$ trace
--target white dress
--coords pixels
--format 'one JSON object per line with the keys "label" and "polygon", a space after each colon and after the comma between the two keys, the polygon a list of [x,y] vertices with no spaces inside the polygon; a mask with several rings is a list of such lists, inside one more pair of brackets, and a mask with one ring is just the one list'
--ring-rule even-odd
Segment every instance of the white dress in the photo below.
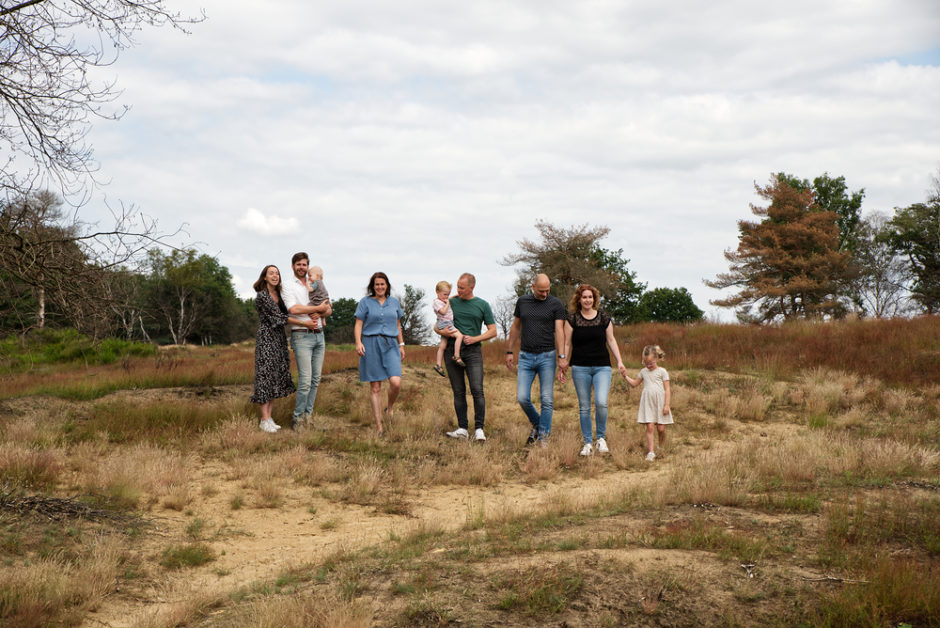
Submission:
{"label": "white dress", "polygon": [[673,424],[673,419],[671,411],[667,416],[662,413],[665,402],[665,389],[664,382],[669,380],[668,372],[663,367],[657,367],[654,371],[644,367],[636,377],[644,382],[638,410],[638,423],[648,423]]}

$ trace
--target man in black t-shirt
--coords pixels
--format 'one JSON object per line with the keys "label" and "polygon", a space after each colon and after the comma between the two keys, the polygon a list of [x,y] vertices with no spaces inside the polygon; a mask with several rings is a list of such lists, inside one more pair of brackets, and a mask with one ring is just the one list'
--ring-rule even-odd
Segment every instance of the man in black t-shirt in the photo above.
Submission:
{"label": "man in black t-shirt", "polygon": [[[553,410],[553,387],[557,360],[563,360],[565,308],[560,299],[549,294],[550,280],[546,274],[538,274],[532,287],[532,293],[524,295],[517,300],[514,312],[514,318],[509,334],[509,345],[506,357],[506,365],[509,370],[513,370],[513,350],[519,346],[517,381],[517,400],[532,426],[526,444],[531,444],[538,440],[544,444],[550,435]],[[540,410],[536,410],[531,400],[531,389],[536,376],[538,376],[540,389]]]}

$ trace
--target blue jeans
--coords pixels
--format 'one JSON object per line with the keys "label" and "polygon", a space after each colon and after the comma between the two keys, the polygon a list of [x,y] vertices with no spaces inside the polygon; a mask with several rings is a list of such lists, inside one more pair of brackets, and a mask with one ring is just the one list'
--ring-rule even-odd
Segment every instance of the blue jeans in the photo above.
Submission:
{"label": "blue jeans", "polygon": [[608,413],[608,398],[611,381],[612,370],[610,366],[571,366],[572,377],[579,403],[579,417],[583,440],[585,444],[590,444],[592,440],[591,407],[591,391],[592,385],[594,390],[596,433],[598,439],[605,438]]}
{"label": "blue jeans", "polygon": [[453,402],[459,428],[468,429],[468,407],[466,398],[467,384],[468,382],[474,408],[474,421],[476,429],[483,429],[485,420],[485,400],[483,388],[483,378],[484,374],[482,352],[480,344],[462,345],[461,350],[461,357],[466,366],[461,368],[454,360],[446,356],[453,356],[455,339],[448,339],[444,362],[453,392]]}
{"label": "blue jeans", "polygon": [[[519,352],[517,374],[517,401],[526,415],[533,428],[537,429],[539,438],[544,438],[550,435],[553,411],[553,387],[556,368],[556,352],[554,350],[540,353]],[[540,411],[536,411],[531,399],[531,390],[535,376],[538,376],[540,389]]]}
{"label": "blue jeans", "polygon": [[291,342],[294,353],[298,371],[298,382],[295,406],[293,414],[293,421],[297,422],[303,415],[312,413],[318,388],[321,379],[322,367],[325,354],[325,341],[323,333],[312,333],[292,331],[291,336]]}

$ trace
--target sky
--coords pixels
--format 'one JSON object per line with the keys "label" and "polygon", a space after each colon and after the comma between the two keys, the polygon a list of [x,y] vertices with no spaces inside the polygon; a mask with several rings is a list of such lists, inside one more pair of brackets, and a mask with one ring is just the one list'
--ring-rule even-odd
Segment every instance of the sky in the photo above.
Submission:
{"label": "sky", "polygon": [[200,7],[207,18],[184,32],[170,28],[144,30],[100,77],[115,80],[128,111],[118,122],[97,121],[89,136],[105,187],[82,211],[87,221],[106,216],[103,202],[133,204],[171,233],[182,224],[186,232],[174,240],[216,257],[230,270],[239,296],[253,296],[251,285],[269,262],[288,275],[291,255],[302,250],[323,269],[331,296],[359,299],[372,272],[385,271],[394,289],[408,283],[432,295],[435,283],[471,271],[477,278],[476,295],[491,301],[510,293],[515,271],[499,263],[524,238],[535,239],[537,219],[560,225],[608,225],[610,232],[600,245],[622,253],[647,288],[687,288],[711,320],[733,320],[733,313],[708,304],[722,294],[702,283],[729,269],[722,252],[737,247],[737,220],[752,218],[749,204],[762,202],[753,190],[779,171],[810,180],[823,173],[845,177],[849,190],[865,189],[863,212],[886,211],[923,201],[940,164],[940,4],[934,0],[795,0],[787,3],[681,0],[450,2],[441,0],[381,2],[174,0],[167,4],[191,15]]}

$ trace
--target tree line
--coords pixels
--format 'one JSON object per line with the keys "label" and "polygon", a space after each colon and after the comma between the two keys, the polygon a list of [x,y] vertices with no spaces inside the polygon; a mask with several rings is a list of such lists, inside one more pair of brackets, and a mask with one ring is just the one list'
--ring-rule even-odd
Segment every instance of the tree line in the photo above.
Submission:
{"label": "tree line", "polygon": [[694,322],[702,319],[705,313],[693,303],[691,294],[685,287],[647,289],[647,284],[639,281],[636,273],[628,268],[630,260],[624,257],[623,249],[612,250],[603,247],[601,242],[610,232],[609,227],[587,225],[559,226],[540,220],[535,225],[539,240],[522,239],[516,243],[520,250],[504,256],[500,262],[503,266],[518,266],[512,294],[500,298],[495,305],[494,314],[499,329],[505,337],[512,322],[515,299],[529,291],[537,274],[544,273],[551,279],[550,293],[558,297],[567,305],[579,284],[592,284],[601,296],[600,306],[610,315],[615,324],[620,325],[649,321],[668,322]]}
{"label": "tree line", "polygon": [[[77,211],[97,188],[92,148],[85,140],[94,119],[119,119],[126,108],[111,105],[119,94],[113,83],[95,83],[93,68],[111,65],[142,28],[169,26],[180,30],[203,19],[202,14],[184,15],[169,8],[164,0],[76,0],[66,5],[32,1],[9,3],[0,9],[0,44],[7,53],[0,76],[0,150],[6,157],[0,161],[0,335],[48,326],[71,327],[94,338],[120,336],[164,342],[225,343],[249,337],[254,331],[254,309],[235,294],[229,271],[215,259],[191,249],[177,250],[164,245],[174,234],[159,233],[154,222],[130,206],[112,208],[114,222],[102,229],[78,221]],[[725,252],[731,268],[705,284],[735,292],[710,303],[733,309],[741,322],[860,316],[887,317],[940,312],[940,178],[925,200],[887,214],[860,215],[865,190],[848,191],[844,178],[825,173],[811,182],[782,172],[756,191],[768,204],[751,208],[757,219],[738,221],[739,247]],[[502,264],[518,267],[514,291],[493,303],[499,326],[507,333],[516,296],[526,291],[540,271],[553,278],[552,292],[566,301],[580,282],[593,283],[604,297],[602,304],[618,325],[649,320],[692,322],[704,316],[684,287],[648,289],[630,269],[621,249],[606,249],[600,243],[610,229],[585,225],[566,227],[537,222],[538,240],[521,239],[518,251],[504,257]],[[416,343],[430,336],[422,306],[424,291],[407,285],[399,296],[406,313],[406,340]],[[337,299],[327,332],[330,342],[351,342],[355,300]],[[70,217],[56,194],[45,190],[51,182],[74,203]],[[89,33],[97,37],[75,37],[74,32]]]}
{"label": "tree line", "polygon": [[[0,203],[0,334],[23,333],[32,329],[70,327],[92,338],[116,337],[166,344],[227,344],[253,337],[258,322],[252,299],[238,299],[229,270],[213,257],[192,249],[143,248],[146,238],[117,259],[87,242],[101,243],[63,212],[63,201],[53,192],[41,191]],[[552,292],[569,300],[576,283],[591,282],[604,292],[606,306],[618,324],[648,320],[699,320],[703,315],[684,288],[646,291],[620,250],[602,249],[597,242],[610,231],[605,227],[560,228],[540,221],[537,226],[543,242],[520,241],[521,252],[505,257],[503,264],[524,263],[516,282],[516,294],[524,293],[537,273],[546,272],[554,278]],[[402,328],[407,344],[421,344],[432,340],[424,290],[405,283],[398,297],[403,308]],[[333,312],[325,329],[327,341],[334,344],[352,343],[357,299],[341,298],[333,300]],[[515,295],[499,299],[494,308],[505,335],[511,322]]]}
{"label": "tree line", "polygon": [[766,186],[755,185],[757,193],[767,204],[750,208],[757,220],[738,221],[739,241],[738,248],[724,252],[730,264],[729,271],[704,282],[713,288],[738,290],[729,296],[711,301],[716,306],[733,308],[739,321],[763,323],[780,320],[840,318],[849,315],[883,318],[908,315],[940,313],[940,171],[924,202],[897,209],[892,217],[877,211],[864,216],[860,213],[864,190],[848,191],[844,177],[831,177],[827,172],[811,181],[783,173],[774,174]]}
{"label": "tree line", "polygon": [[[160,241],[155,239],[134,240],[135,246],[114,257],[115,248],[101,247],[101,236],[90,232],[63,211],[63,200],[49,190],[17,196],[11,201],[0,200],[0,336],[47,328],[72,328],[93,339],[113,337],[167,344],[226,344],[254,337],[258,322],[253,300],[238,298],[228,269],[213,257],[191,248],[143,247]],[[406,341],[417,344],[428,337],[430,330],[421,310],[424,291],[406,284],[400,297],[405,313]],[[325,330],[329,343],[352,343],[356,300],[343,297],[333,302],[333,313]]]}
{"label": "tree line", "polygon": [[[740,322],[840,318],[849,314],[881,318],[940,312],[940,177],[924,202],[897,209],[892,217],[881,213],[860,214],[865,190],[849,191],[843,178],[824,174],[810,181],[787,174],[774,174],[767,185],[754,187],[766,205],[751,205],[755,220],[738,221],[739,247],[725,252],[731,268],[705,284],[737,291],[710,303],[734,309]],[[20,333],[37,327],[70,327],[93,338],[116,337],[164,343],[228,344],[253,337],[257,321],[252,299],[238,299],[229,270],[212,257],[192,249],[145,248],[159,239],[124,239],[119,231],[102,236],[69,219],[57,194],[44,190],[0,201],[0,334]],[[617,325],[648,321],[687,322],[701,321],[703,314],[685,287],[649,289],[630,268],[622,249],[610,250],[600,244],[610,231],[607,226],[558,226],[540,220],[535,224],[538,240],[522,239],[499,263],[517,268],[513,291],[492,304],[499,329],[507,335],[516,298],[529,290],[536,274],[545,273],[552,279],[551,293],[567,302],[580,283],[592,283],[602,295],[602,305]],[[398,296],[405,313],[402,324],[406,342],[417,345],[431,340],[424,290],[405,284]],[[326,330],[328,343],[351,343],[356,299],[336,298]]]}

